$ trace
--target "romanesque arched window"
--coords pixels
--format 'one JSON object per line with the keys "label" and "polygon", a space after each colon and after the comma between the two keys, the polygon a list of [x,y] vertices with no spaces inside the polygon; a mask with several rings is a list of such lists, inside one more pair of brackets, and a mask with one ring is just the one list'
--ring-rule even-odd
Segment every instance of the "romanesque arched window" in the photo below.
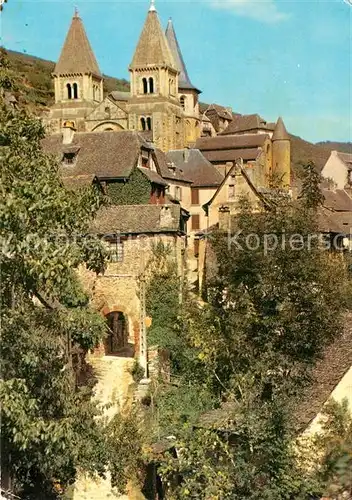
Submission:
{"label": "romanesque arched window", "polygon": [[154,80],[151,76],[149,79],[149,93],[153,94],[154,92]]}
{"label": "romanesque arched window", "polygon": [[151,117],[147,117],[146,121],[147,125],[147,130],[152,130],[152,119]]}
{"label": "romanesque arched window", "polygon": [[147,78],[143,78],[142,80],[143,86],[143,93],[146,94],[148,93],[148,83]]}
{"label": "romanesque arched window", "polygon": [[141,127],[144,132],[146,129],[146,119],[143,117],[142,116],[140,120],[141,124]]}
{"label": "romanesque arched window", "polygon": [[78,99],[78,84],[76,83],[74,83],[72,87],[73,87],[73,97],[74,99]]}
{"label": "romanesque arched window", "polygon": [[184,95],[180,97],[180,103],[182,108],[185,109],[185,101],[186,99]]}
{"label": "romanesque arched window", "polygon": [[72,88],[70,83],[67,83],[66,87],[67,89],[67,97],[68,99],[72,99]]}

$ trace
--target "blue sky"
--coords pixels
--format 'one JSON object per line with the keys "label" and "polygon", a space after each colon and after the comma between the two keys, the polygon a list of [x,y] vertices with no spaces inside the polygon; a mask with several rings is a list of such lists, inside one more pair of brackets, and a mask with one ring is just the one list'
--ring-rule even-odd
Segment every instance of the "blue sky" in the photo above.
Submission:
{"label": "blue sky", "polygon": [[[155,0],[163,26],[172,17],[192,82],[203,91],[201,100],[232,106],[234,111],[242,113],[259,113],[269,121],[274,121],[281,114],[289,131],[311,141],[328,140],[351,141],[352,101],[351,95],[352,73],[352,7],[347,0],[298,0],[294,1],[282,0]],[[87,0],[83,2],[71,0],[9,0],[1,15],[1,41],[4,47],[57,61],[76,4],[77,5],[101,69],[105,74],[128,79],[128,69],[149,5],[149,1]]]}

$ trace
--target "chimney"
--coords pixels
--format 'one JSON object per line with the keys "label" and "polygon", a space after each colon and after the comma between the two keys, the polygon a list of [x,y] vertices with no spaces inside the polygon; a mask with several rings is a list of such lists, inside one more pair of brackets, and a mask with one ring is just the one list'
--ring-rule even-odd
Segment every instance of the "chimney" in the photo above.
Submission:
{"label": "chimney", "polygon": [[185,148],[183,151],[183,156],[185,164],[186,163],[189,161],[190,153],[189,148]]}
{"label": "chimney", "polygon": [[70,144],[72,143],[75,131],[75,127],[73,122],[69,121],[65,121],[67,122],[64,122],[62,132],[63,130],[63,144],[66,145]]}

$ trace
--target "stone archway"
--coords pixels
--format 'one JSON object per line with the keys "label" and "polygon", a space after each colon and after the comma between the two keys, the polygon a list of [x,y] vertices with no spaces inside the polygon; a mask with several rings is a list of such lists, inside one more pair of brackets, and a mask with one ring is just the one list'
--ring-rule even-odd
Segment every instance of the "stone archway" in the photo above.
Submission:
{"label": "stone archway", "polygon": [[108,328],[108,332],[107,336],[105,340],[105,355],[118,355],[122,351],[128,346],[128,339],[129,335],[128,330],[128,319],[123,312],[119,311],[114,311],[106,314],[106,319]]}
{"label": "stone archway", "polygon": [[125,130],[121,124],[111,121],[104,121],[106,122],[102,122],[95,126],[92,130],[92,132],[115,131],[123,131]]}

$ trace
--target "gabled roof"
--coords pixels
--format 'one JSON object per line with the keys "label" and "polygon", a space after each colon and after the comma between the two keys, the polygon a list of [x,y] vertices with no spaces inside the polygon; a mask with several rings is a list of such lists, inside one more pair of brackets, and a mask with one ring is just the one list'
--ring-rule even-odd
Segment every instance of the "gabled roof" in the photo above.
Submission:
{"label": "gabled roof", "polygon": [[262,148],[269,136],[266,134],[245,134],[241,135],[208,137],[199,138],[196,142],[195,147],[199,149],[206,158],[211,162],[222,163],[233,162],[240,158],[246,161],[255,161],[260,153]]}
{"label": "gabled roof", "polygon": [[92,223],[90,229],[91,233],[102,234],[114,233],[131,234],[141,234],[154,233],[177,232],[181,231],[182,226],[181,221],[181,209],[180,205],[118,205],[101,208],[98,212],[96,217]]}
{"label": "gabled roof", "polygon": [[178,81],[179,83],[179,89],[186,89],[195,90],[199,93],[201,92],[191,83],[186,67],[179,44],[177,38],[174,28],[173,23],[171,19],[169,19],[166,30],[165,35],[174,59],[176,66],[180,73]]}
{"label": "gabled roof", "polygon": [[193,181],[185,174],[184,170],[181,169],[170,160],[164,152],[159,149],[155,149],[153,153],[157,168],[160,175],[165,179],[187,183],[191,184]]}
{"label": "gabled roof", "polygon": [[264,119],[257,114],[251,114],[249,115],[233,115],[233,120],[228,126],[220,135],[229,135],[241,133],[246,132],[250,132],[258,129],[263,130],[263,129],[272,131],[274,129],[271,123],[269,128],[268,125]]}
{"label": "gabled roof", "polygon": [[202,154],[198,149],[183,149],[181,150],[177,150],[169,151],[166,155],[167,158],[176,165],[179,169],[183,171],[187,177],[192,180],[192,186],[197,187],[216,187],[220,185],[224,177],[220,173]]}
{"label": "gabled roof", "polygon": [[148,13],[145,23],[136,48],[130,67],[133,68],[153,66],[167,66],[176,69],[176,64],[174,60],[165,35],[161,26],[158,15],[155,8],[151,8]]}
{"label": "gabled roof", "polygon": [[209,111],[215,111],[218,116],[227,120],[232,121],[233,117],[233,113],[232,112],[229,108],[213,103],[209,105],[205,111],[206,115]]}
{"label": "gabled roof", "polygon": [[148,168],[144,167],[138,167],[138,170],[142,172],[145,177],[152,183],[157,184],[163,186],[167,186],[168,184],[158,173]]}
{"label": "gabled roof", "polygon": [[115,101],[128,101],[129,98],[130,100],[131,95],[129,91],[112,91],[111,93],[110,91],[109,97],[113,99]]}
{"label": "gabled roof", "polygon": [[55,154],[60,162],[64,152],[77,152],[74,164],[61,166],[61,174],[63,177],[94,174],[100,179],[109,178],[128,178],[132,170],[137,164],[138,157],[142,148],[151,150],[152,148],[136,131],[106,131],[102,132],[93,132],[75,133],[71,145],[62,145],[62,134],[56,134],[46,137],[42,142],[43,148],[46,152]]}
{"label": "gabled roof", "polygon": [[54,69],[54,74],[82,74],[91,73],[98,76],[102,76],[100,72],[98,64],[86,34],[83,23],[76,10],[62,49],[60,57]]}
{"label": "gabled roof", "polygon": [[343,378],[352,365],[352,313],[346,313],[343,322],[343,330],[336,338],[333,343],[326,348],[322,358],[317,364],[313,372],[313,376],[314,380],[311,386],[300,396],[300,400],[295,413],[296,420],[300,429],[305,429],[308,425],[321,411],[324,405],[330,397],[332,392]]}
{"label": "gabled roof", "polygon": [[341,189],[332,190],[328,189],[322,189],[322,193],[324,197],[323,206],[331,210],[340,212],[344,212],[348,211],[352,213],[352,199],[346,191]]}

